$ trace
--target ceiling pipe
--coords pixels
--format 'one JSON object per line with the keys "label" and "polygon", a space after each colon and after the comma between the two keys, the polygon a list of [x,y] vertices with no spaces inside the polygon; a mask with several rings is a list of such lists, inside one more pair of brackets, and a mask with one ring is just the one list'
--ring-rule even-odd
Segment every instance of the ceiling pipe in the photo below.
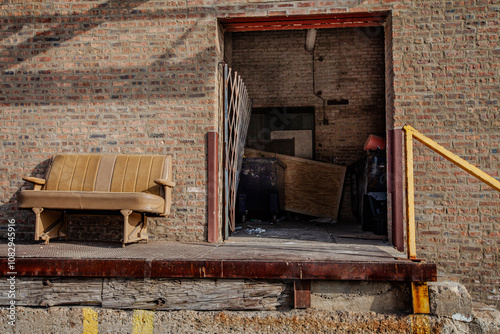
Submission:
{"label": "ceiling pipe", "polygon": [[315,45],[316,35],[317,29],[310,29],[308,30],[307,30],[305,47],[306,51],[311,52],[314,50]]}

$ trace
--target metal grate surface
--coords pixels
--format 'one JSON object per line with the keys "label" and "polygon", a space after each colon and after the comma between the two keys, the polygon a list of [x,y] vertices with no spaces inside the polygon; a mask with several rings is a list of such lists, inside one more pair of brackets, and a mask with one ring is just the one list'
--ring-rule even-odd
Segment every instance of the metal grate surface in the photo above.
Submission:
{"label": "metal grate surface", "polygon": [[[269,242],[249,241],[228,242],[224,244],[192,243],[186,243],[162,241],[155,241],[144,244],[133,244],[123,247],[118,243],[86,242],[69,242],[53,241],[48,245],[33,243],[21,243],[16,245],[16,258],[49,258],[72,259],[115,259],[182,260],[257,260],[269,261],[273,260],[288,261],[353,261],[357,262],[392,261],[398,261],[390,254],[373,245],[355,245],[314,242]],[[3,243],[0,247],[0,257],[7,257],[7,245]]]}

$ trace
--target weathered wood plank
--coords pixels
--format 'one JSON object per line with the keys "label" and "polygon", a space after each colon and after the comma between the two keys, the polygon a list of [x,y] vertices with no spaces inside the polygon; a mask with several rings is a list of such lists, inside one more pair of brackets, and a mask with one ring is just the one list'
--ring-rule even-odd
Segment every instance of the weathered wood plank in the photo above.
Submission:
{"label": "weathered wood plank", "polygon": [[[101,305],[106,308],[125,309],[184,310],[274,310],[290,307],[292,303],[292,285],[281,282],[224,279],[222,280],[200,279],[186,279],[182,280],[164,279],[88,278],[33,278],[23,277],[16,280],[16,306],[41,306],[46,307],[68,305]],[[7,281],[3,279],[0,283],[0,306],[8,306],[10,302],[8,295],[9,287]]]}
{"label": "weathered wood plank", "polygon": [[276,310],[291,304],[291,287],[283,282],[257,282],[249,280],[230,280],[186,279],[182,280],[166,279],[145,280],[129,279],[105,279],[103,287],[103,301],[102,305],[104,308],[131,309],[178,310]]}
{"label": "weathered wood plank", "polygon": [[[101,298],[103,279],[99,278],[58,278],[54,277],[48,278],[37,278],[24,277],[16,279],[15,285],[16,297],[16,305],[21,306],[42,306],[47,307],[51,306],[72,305],[100,305],[102,301]],[[9,285],[6,279],[0,280],[0,305],[5,306],[9,304],[10,300],[8,297]]]}
{"label": "weathered wood plank", "polygon": [[346,170],[346,166],[342,166],[278,154],[260,151],[252,149],[245,148],[245,157],[275,157],[284,163],[287,167],[285,171],[285,210],[298,213],[321,217],[330,217],[337,221]]}

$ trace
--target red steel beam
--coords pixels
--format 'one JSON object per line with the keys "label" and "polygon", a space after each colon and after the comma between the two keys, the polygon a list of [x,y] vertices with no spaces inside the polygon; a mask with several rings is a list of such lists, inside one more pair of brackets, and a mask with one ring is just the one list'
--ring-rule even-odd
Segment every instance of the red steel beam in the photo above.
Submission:
{"label": "red steel beam", "polygon": [[[150,273],[150,264],[146,263],[143,259],[127,259],[123,260],[105,259],[72,259],[50,258],[16,258],[15,274],[8,274],[11,272],[1,269],[0,275],[5,276],[15,275],[16,277],[27,276],[62,276],[103,277],[147,277]],[[7,259],[3,258],[0,261],[2,268],[7,268]]]}
{"label": "red steel beam", "polygon": [[219,224],[219,210],[218,206],[219,190],[218,186],[219,180],[219,176],[218,165],[219,161],[218,156],[218,132],[209,132],[207,138],[208,144],[207,150],[208,178],[208,242],[213,243],[219,242],[220,227]]}
{"label": "red steel beam", "polygon": [[404,210],[405,206],[403,190],[404,192],[403,153],[403,133],[401,129],[396,129],[388,131],[388,143],[387,147],[388,151],[387,180],[388,191],[391,195],[392,238],[392,243],[398,251],[404,251],[404,230],[405,226],[404,219]]}
{"label": "red steel beam", "polygon": [[290,30],[319,29],[330,28],[344,28],[367,27],[374,27],[382,25],[377,22],[350,22],[348,23],[326,23],[322,24],[316,23],[305,24],[287,25],[276,25],[264,26],[260,25],[246,26],[238,26],[232,27],[227,29],[228,32],[237,32],[260,31],[267,31]]}
{"label": "red steel beam", "polygon": [[278,30],[295,30],[300,29],[323,28],[353,27],[376,26],[382,25],[388,14],[387,10],[383,12],[344,13],[336,14],[314,15],[309,15],[258,17],[230,18],[226,18],[219,20],[226,30],[230,32]]}
{"label": "red steel beam", "polygon": [[294,309],[305,309],[311,307],[311,282],[308,280],[294,280]]}
{"label": "red steel beam", "polygon": [[[50,258],[16,258],[16,276],[42,276],[104,277],[191,278],[234,278],[265,279],[322,280],[351,280],[424,282],[435,281],[437,276],[436,264],[419,263],[406,260],[387,262],[348,262],[314,261],[305,262],[299,261],[253,261],[231,260],[158,260],[136,259],[72,259]],[[0,276],[10,276],[6,258],[0,258]]]}

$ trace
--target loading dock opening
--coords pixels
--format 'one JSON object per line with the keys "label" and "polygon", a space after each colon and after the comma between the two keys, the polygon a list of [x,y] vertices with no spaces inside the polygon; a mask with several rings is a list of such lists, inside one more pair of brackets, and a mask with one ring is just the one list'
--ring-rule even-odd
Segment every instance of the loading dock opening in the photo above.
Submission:
{"label": "loading dock opening", "polygon": [[[313,160],[348,166],[359,164],[366,165],[366,154],[363,150],[363,145],[369,135],[377,135],[391,140],[392,116],[392,96],[390,90],[392,60],[388,51],[391,43],[389,12],[357,13],[311,16],[221,19],[221,23],[226,32],[224,39],[225,45],[225,61],[243,77],[257,114],[264,108],[280,110],[291,108],[314,106],[314,124],[312,128]],[[339,220],[351,224],[353,228],[362,221],[363,211],[370,207],[368,202],[360,211],[355,204],[363,201],[353,197],[360,191],[355,187],[360,181],[350,176],[355,173],[350,167],[345,183]],[[388,201],[389,205],[376,208],[385,212],[383,225],[389,225],[389,239],[398,247],[400,236],[394,237],[390,212],[401,204]],[[393,159],[389,158],[385,165],[390,169],[384,174],[389,186],[393,186],[394,180],[388,180],[387,173],[391,173]],[[272,132],[271,127],[260,124],[260,128],[249,130],[257,133]],[[388,154],[392,154],[392,144],[388,142]],[[312,42],[310,32],[312,28],[316,32]],[[268,145],[276,151],[276,145],[271,141]],[[390,197],[384,189],[385,198]],[[255,145],[249,141],[248,146]],[[384,151],[381,156],[387,157]],[[291,146],[285,143],[280,145]]]}

